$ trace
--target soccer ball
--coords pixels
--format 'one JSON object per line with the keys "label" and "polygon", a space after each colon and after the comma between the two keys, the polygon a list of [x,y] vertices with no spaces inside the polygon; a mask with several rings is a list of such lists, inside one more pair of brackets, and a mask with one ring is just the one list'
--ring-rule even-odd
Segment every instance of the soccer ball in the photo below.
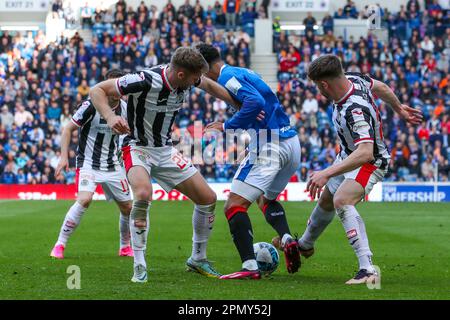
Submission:
{"label": "soccer ball", "polygon": [[258,242],[253,245],[255,255],[259,270],[264,274],[268,275],[274,272],[277,268],[279,264],[279,255],[277,249],[271,244],[264,242]]}

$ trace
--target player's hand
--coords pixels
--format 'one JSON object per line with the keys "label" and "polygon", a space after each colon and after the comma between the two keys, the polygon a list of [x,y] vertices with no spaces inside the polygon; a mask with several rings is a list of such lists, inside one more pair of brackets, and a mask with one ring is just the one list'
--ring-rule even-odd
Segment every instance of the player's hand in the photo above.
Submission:
{"label": "player's hand", "polygon": [[68,159],[62,156],[56,168],[55,173],[55,177],[59,176],[61,173],[63,169],[67,172],[69,169]]}
{"label": "player's hand", "polygon": [[128,124],[125,119],[120,116],[115,115],[110,117],[107,120],[108,126],[117,134],[129,134],[130,130]]}
{"label": "player's hand", "polygon": [[409,123],[413,125],[417,125],[421,123],[423,120],[423,116],[422,111],[408,106],[409,105],[402,104],[400,109],[398,113],[399,113],[400,117]]}
{"label": "player's hand", "polygon": [[329,180],[329,176],[327,175],[325,171],[317,171],[312,173],[311,172],[310,178],[307,184],[306,189],[310,194],[310,195],[313,200],[317,197],[319,199],[323,188]]}
{"label": "player's hand", "polygon": [[258,115],[256,119],[259,121],[263,121],[265,118],[265,113],[263,109]]}
{"label": "player's hand", "polygon": [[209,123],[208,126],[207,124],[204,131],[215,130],[222,132],[223,130],[223,123],[221,122],[216,121],[216,122]]}

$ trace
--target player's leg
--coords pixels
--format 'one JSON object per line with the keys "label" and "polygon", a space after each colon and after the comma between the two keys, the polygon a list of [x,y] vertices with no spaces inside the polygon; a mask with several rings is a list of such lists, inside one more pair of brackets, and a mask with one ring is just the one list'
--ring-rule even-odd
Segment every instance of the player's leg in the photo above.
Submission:
{"label": "player's leg", "polygon": [[133,203],[131,198],[129,185],[125,174],[121,169],[111,172],[106,172],[102,174],[102,179],[101,183],[107,200],[115,201],[120,211],[119,218],[119,237],[120,241],[119,250],[119,256],[133,256],[133,252],[130,241],[131,237],[130,230],[130,215]]}
{"label": "player's leg", "polygon": [[279,247],[284,253],[287,269],[289,273],[293,273],[297,272],[301,265],[300,254],[297,239],[292,237],[288,223],[285,211],[281,203],[276,200],[278,196],[286,187],[292,177],[300,166],[301,150],[298,138],[294,137],[280,140],[278,144],[272,144],[271,150],[280,161],[272,163],[279,166],[276,173],[265,192],[258,200],[258,205],[265,217],[267,222],[271,225],[278,235],[279,243]]}
{"label": "player's leg", "polygon": [[354,206],[361,201],[365,194],[365,190],[361,184],[352,179],[345,179],[336,192],[333,200],[334,206],[346,232],[348,240],[354,251],[358,259],[359,265],[359,271],[355,277],[347,282],[347,284],[356,284],[365,283],[373,277],[377,273],[372,263],[372,253],[370,249],[364,221]]}
{"label": "player's leg", "polygon": [[120,243],[119,256],[133,256],[133,251],[131,247],[130,220],[130,215],[132,207],[132,201],[121,201],[123,202],[116,201],[117,205],[120,211],[119,224],[120,239]]}
{"label": "player's leg", "polygon": [[130,214],[130,226],[131,240],[134,257],[134,274],[132,278],[132,282],[147,282],[147,269],[145,257],[145,253],[147,245],[147,240],[149,229],[149,213],[152,197],[152,188],[150,174],[151,169],[149,164],[151,156],[147,150],[129,146],[122,148],[123,154],[123,158],[128,180],[133,193],[133,202]]}
{"label": "player's leg", "polygon": [[63,223],[61,227],[57,242],[52,250],[50,255],[55,258],[62,259],[64,258],[64,250],[69,238],[72,234],[79,224],[83,215],[89,206],[92,200],[93,194],[96,190],[98,177],[96,171],[81,168],[83,169],[77,169],[75,181],[76,179],[77,197],[76,202],[71,206],[66,215]]}
{"label": "player's leg", "polygon": [[301,265],[299,246],[297,239],[293,237],[290,231],[285,211],[280,202],[275,199],[269,199],[262,195],[258,201],[258,205],[265,217],[267,222],[271,225],[273,229],[277,232],[278,236],[271,240],[276,247],[284,252],[286,265],[288,273],[294,273],[298,271]]}
{"label": "player's leg", "polygon": [[299,245],[301,254],[306,258],[308,258],[313,255],[314,251],[314,246],[315,242],[323,232],[333,219],[335,215],[335,211],[333,203],[333,195],[330,191],[328,186],[326,186],[319,199],[317,204],[313,210],[308,220],[306,229],[303,234],[299,240]]}
{"label": "player's leg", "polygon": [[[233,241],[239,253],[242,264],[242,270],[228,275],[222,276],[221,279],[260,279],[261,277],[254,253],[253,244],[253,231],[251,222],[247,212],[254,199],[258,199],[263,192],[257,188],[239,180],[234,180],[232,184],[232,189],[225,204],[224,210],[229,226]],[[241,196],[243,195],[240,195],[245,193],[245,197]]]}
{"label": "player's leg", "polygon": [[228,200],[226,201],[224,210],[228,221],[231,234],[236,247],[240,255],[242,263],[242,270],[222,277],[225,279],[239,279],[243,278],[258,279],[261,277],[255,257],[253,246],[253,231],[251,222],[247,212],[250,205],[255,202],[265,193],[279,171],[280,166],[278,149],[271,148],[270,144],[266,144],[257,150],[252,150],[242,162],[233,179],[231,186],[231,191]]}
{"label": "player's leg", "polygon": [[78,194],[77,199],[67,212],[62,225],[60,231],[57,242],[51,252],[50,256],[54,258],[60,259],[64,259],[64,250],[70,237],[80,223],[82,217],[85,212],[89,206],[92,200],[93,192],[85,191],[79,191]]}
{"label": "player's leg", "polygon": [[132,279],[133,282],[147,282],[147,269],[145,257],[145,254],[147,246],[147,240],[149,229],[149,211],[151,203],[152,191],[152,187],[149,172],[142,166],[137,165],[129,168],[127,175],[133,194],[134,198],[130,215],[130,226],[131,240],[134,257],[134,275]]}
{"label": "player's leg", "polygon": [[219,277],[220,275],[211,265],[207,259],[207,246],[213,227],[215,219],[215,209],[217,197],[215,193],[210,187],[199,172],[195,172],[192,176],[175,186],[174,188],[191,199],[194,203],[194,208],[192,218],[193,233],[192,242],[192,252],[190,257],[186,262],[188,269],[210,277]]}

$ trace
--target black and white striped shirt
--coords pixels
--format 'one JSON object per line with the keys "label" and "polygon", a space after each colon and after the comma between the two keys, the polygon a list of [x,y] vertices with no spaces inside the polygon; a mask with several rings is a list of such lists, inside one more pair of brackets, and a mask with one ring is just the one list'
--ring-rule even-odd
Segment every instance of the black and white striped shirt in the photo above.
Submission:
{"label": "black and white striped shirt", "polygon": [[390,159],[390,155],[386,145],[384,142],[381,119],[378,108],[375,104],[371,91],[373,84],[373,80],[369,77],[359,73],[349,73],[345,74],[348,80],[352,83],[352,87],[342,99],[334,102],[333,109],[333,122],[340,141],[340,156],[343,160],[350,155],[357,147],[361,142],[372,142],[374,145],[373,151],[374,157],[372,164],[381,169],[386,169]]}
{"label": "black and white striped shirt", "polygon": [[[119,146],[119,135],[114,134],[111,129],[107,124],[106,120],[102,118],[99,112],[98,113],[89,98],[81,104],[75,113],[72,118],[72,122],[79,127],[79,142],[77,150],[76,165],[77,169],[86,168],[103,171],[114,171],[120,169],[120,164],[118,160],[117,153]],[[125,116],[126,111],[126,103],[120,99],[120,105],[113,110],[117,115]]]}
{"label": "black and white striped shirt", "polygon": [[160,65],[136,73],[128,74],[116,80],[116,90],[122,95],[128,95],[127,112],[128,123],[132,133],[124,139],[124,146],[129,145],[156,147],[160,147],[172,145],[171,135],[173,124],[178,113],[189,92],[190,88],[186,90],[181,90],[173,89],[167,79],[167,65]]}

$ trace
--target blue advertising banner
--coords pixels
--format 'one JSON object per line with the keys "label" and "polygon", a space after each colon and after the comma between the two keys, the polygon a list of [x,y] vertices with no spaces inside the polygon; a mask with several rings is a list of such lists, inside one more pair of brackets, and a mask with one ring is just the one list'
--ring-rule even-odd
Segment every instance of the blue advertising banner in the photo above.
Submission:
{"label": "blue advertising banner", "polygon": [[387,202],[450,202],[450,183],[426,184],[410,184],[382,183],[382,201]]}

